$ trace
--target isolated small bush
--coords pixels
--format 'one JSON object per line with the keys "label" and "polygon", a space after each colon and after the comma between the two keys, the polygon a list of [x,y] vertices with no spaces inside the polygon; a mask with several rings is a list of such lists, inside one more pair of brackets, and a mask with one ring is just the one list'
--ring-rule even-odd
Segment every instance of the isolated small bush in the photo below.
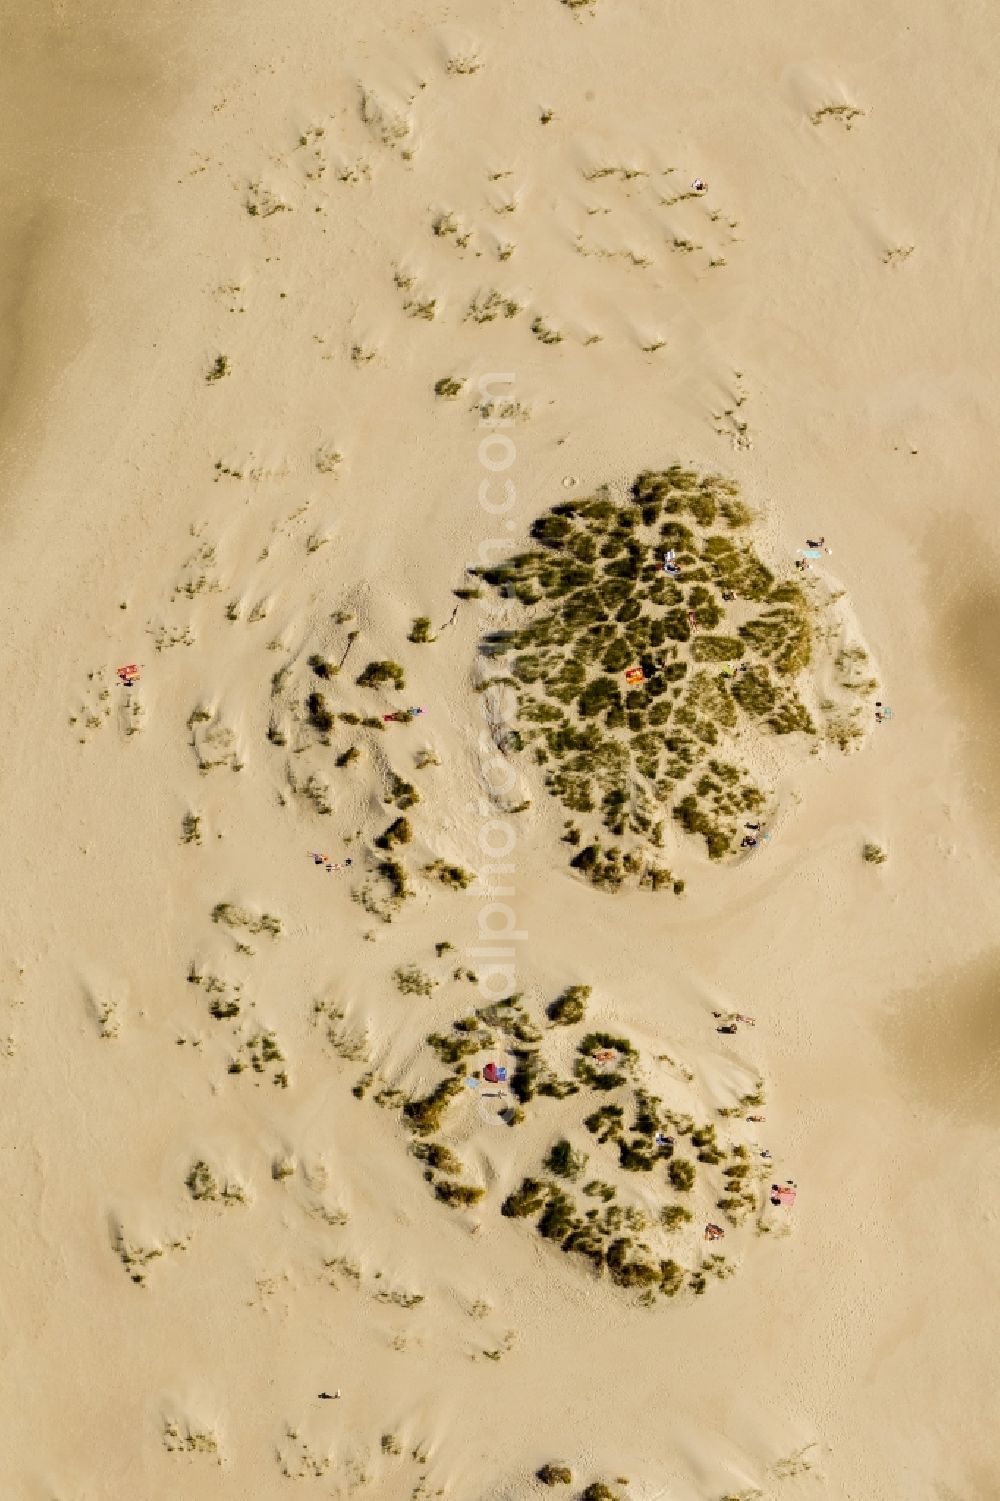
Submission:
{"label": "isolated small bush", "polygon": [[554,1486],[558,1484],[572,1484],[572,1472],[569,1466],[560,1463],[548,1462],[539,1468],[536,1474],[539,1481],[546,1486]]}
{"label": "isolated small bush", "polygon": [[213,1200],[217,1198],[219,1193],[219,1183],[208,1164],[203,1160],[198,1160],[192,1166],[185,1180],[186,1186],[194,1200]]}
{"label": "isolated small bush", "polygon": [[591,994],[591,987],[586,985],[575,985],[569,987],[548,1006],[546,1015],[556,1025],[573,1025],[581,1022],[585,1019],[586,1003]]}

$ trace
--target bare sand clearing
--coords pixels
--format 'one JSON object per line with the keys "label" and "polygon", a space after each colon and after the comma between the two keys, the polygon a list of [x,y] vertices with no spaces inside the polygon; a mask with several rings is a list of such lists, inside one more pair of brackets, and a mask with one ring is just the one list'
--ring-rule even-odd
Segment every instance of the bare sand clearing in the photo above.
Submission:
{"label": "bare sand clearing", "polygon": [[697,13],[618,4],[347,8],[304,1],[293,7],[4,10],[2,413],[4,914],[0,993],[5,1213],[0,1245],[0,1397],[4,1496],[51,1500],[285,1495],[291,1477],[314,1495],[513,1497],[556,1491],[576,1497],[984,1501],[1000,1494],[995,1415],[998,1139],[996,545],[991,531],[996,370],[996,24],[989,7],[698,6]]}

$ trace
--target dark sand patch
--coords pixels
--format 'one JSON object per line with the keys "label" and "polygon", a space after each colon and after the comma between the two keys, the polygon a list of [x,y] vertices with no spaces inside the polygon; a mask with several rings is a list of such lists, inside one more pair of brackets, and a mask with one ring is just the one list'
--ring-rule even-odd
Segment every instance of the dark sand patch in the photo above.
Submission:
{"label": "dark sand patch", "polygon": [[1000,1119],[1000,949],[993,949],[954,974],[896,996],[882,1027],[884,1044],[895,1057],[904,1089],[916,1098],[959,1123],[994,1124]]}
{"label": "dark sand patch", "polygon": [[127,13],[107,0],[79,0],[70,7],[33,0],[6,0],[0,15],[0,199],[4,206],[0,229],[0,501],[4,501],[41,431],[44,403],[64,365],[88,334],[86,287],[96,246],[129,205],[150,139],[167,118],[182,88],[181,39],[190,27],[176,0],[154,7],[148,14],[133,6]]}
{"label": "dark sand patch", "polygon": [[928,603],[937,646],[933,663],[945,706],[960,723],[965,788],[996,851],[1000,852],[1000,571],[993,546],[972,528],[956,539],[954,556],[970,560],[950,581],[942,572],[937,554],[930,561],[933,592]]}

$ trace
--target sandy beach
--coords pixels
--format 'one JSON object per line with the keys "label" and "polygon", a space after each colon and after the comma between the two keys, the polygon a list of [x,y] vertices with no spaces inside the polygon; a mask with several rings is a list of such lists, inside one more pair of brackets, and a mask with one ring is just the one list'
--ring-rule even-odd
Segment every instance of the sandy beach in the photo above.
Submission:
{"label": "sandy beach", "polygon": [[997,390],[996,19],[986,4],[705,6],[690,11],[602,0],[452,6],[122,7],[8,4],[0,7],[0,535],[3,662],[0,1091],[6,1211],[0,1238],[0,1493],[21,1501],[110,1501],[311,1496],[606,1501],[991,1501],[1000,1493],[996,1421],[1000,1151],[998,558],[990,461]]}

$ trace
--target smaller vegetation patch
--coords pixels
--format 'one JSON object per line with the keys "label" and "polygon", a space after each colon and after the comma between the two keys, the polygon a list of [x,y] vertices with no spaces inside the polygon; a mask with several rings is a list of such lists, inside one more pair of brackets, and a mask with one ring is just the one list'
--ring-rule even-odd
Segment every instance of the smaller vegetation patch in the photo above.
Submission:
{"label": "smaller vegetation patch", "polygon": [[475,879],[473,873],[460,866],[439,859],[424,866],[424,871],[426,875],[453,889],[463,890],[472,884]]}
{"label": "smaller vegetation patch", "polygon": [[412,827],[404,815],[393,820],[375,841],[376,846],[385,850],[391,850],[398,845],[409,843],[412,839]]}
{"label": "smaller vegetation patch", "polygon": [[[731,481],[676,466],[639,474],[624,497],[605,489],[558,503],[532,522],[530,544],[503,560],[474,570],[483,583],[524,608],[519,617],[481,638],[484,692],[499,684],[517,701],[516,723],[500,738],[504,754],[530,753],[548,789],[567,808],[571,867],[592,883],[613,891],[628,884],[680,894],[684,887],[657,855],[671,827],[702,842],[712,860],[741,851],[746,821],[765,809],[769,796],[748,770],[749,751],[757,737],[816,737],[818,710],[829,716],[835,704],[808,707],[819,696],[810,672],[818,642],[835,639],[820,613],[833,599],[817,592],[816,580],[777,576],[756,552],[749,530],[753,518]],[[843,646],[836,660],[852,664],[860,653],[867,671],[842,680],[844,690],[868,693],[867,656],[860,648]],[[851,736],[829,737],[848,749]]]}
{"label": "smaller vegetation patch", "polygon": [[538,1481],[547,1486],[554,1486],[562,1484],[571,1484],[573,1477],[571,1468],[567,1465],[555,1462],[547,1462],[540,1467],[536,1474]]}
{"label": "smaller vegetation patch", "polygon": [[405,687],[405,674],[403,669],[398,663],[387,660],[370,661],[356,679],[358,685],[365,688],[376,688],[389,684],[399,691]]}
{"label": "smaller vegetation patch", "polygon": [[415,964],[397,967],[393,973],[393,977],[397,988],[402,994],[417,995],[427,998],[432,994],[436,982]]}
{"label": "smaller vegetation patch", "polygon": [[586,1004],[591,994],[591,987],[586,985],[576,985],[566,988],[547,1008],[547,1015],[552,1024],[564,1026],[577,1024],[584,1020],[586,1012]]}
{"label": "smaller vegetation patch", "polygon": [[231,373],[231,364],[227,355],[219,353],[216,357],[205,376],[206,382],[211,383],[221,380]]}
{"label": "smaller vegetation patch", "polygon": [[280,918],[267,912],[256,913],[229,902],[219,902],[212,910],[212,921],[234,929],[243,929],[253,934],[267,933],[272,937],[278,937],[284,929]]}

